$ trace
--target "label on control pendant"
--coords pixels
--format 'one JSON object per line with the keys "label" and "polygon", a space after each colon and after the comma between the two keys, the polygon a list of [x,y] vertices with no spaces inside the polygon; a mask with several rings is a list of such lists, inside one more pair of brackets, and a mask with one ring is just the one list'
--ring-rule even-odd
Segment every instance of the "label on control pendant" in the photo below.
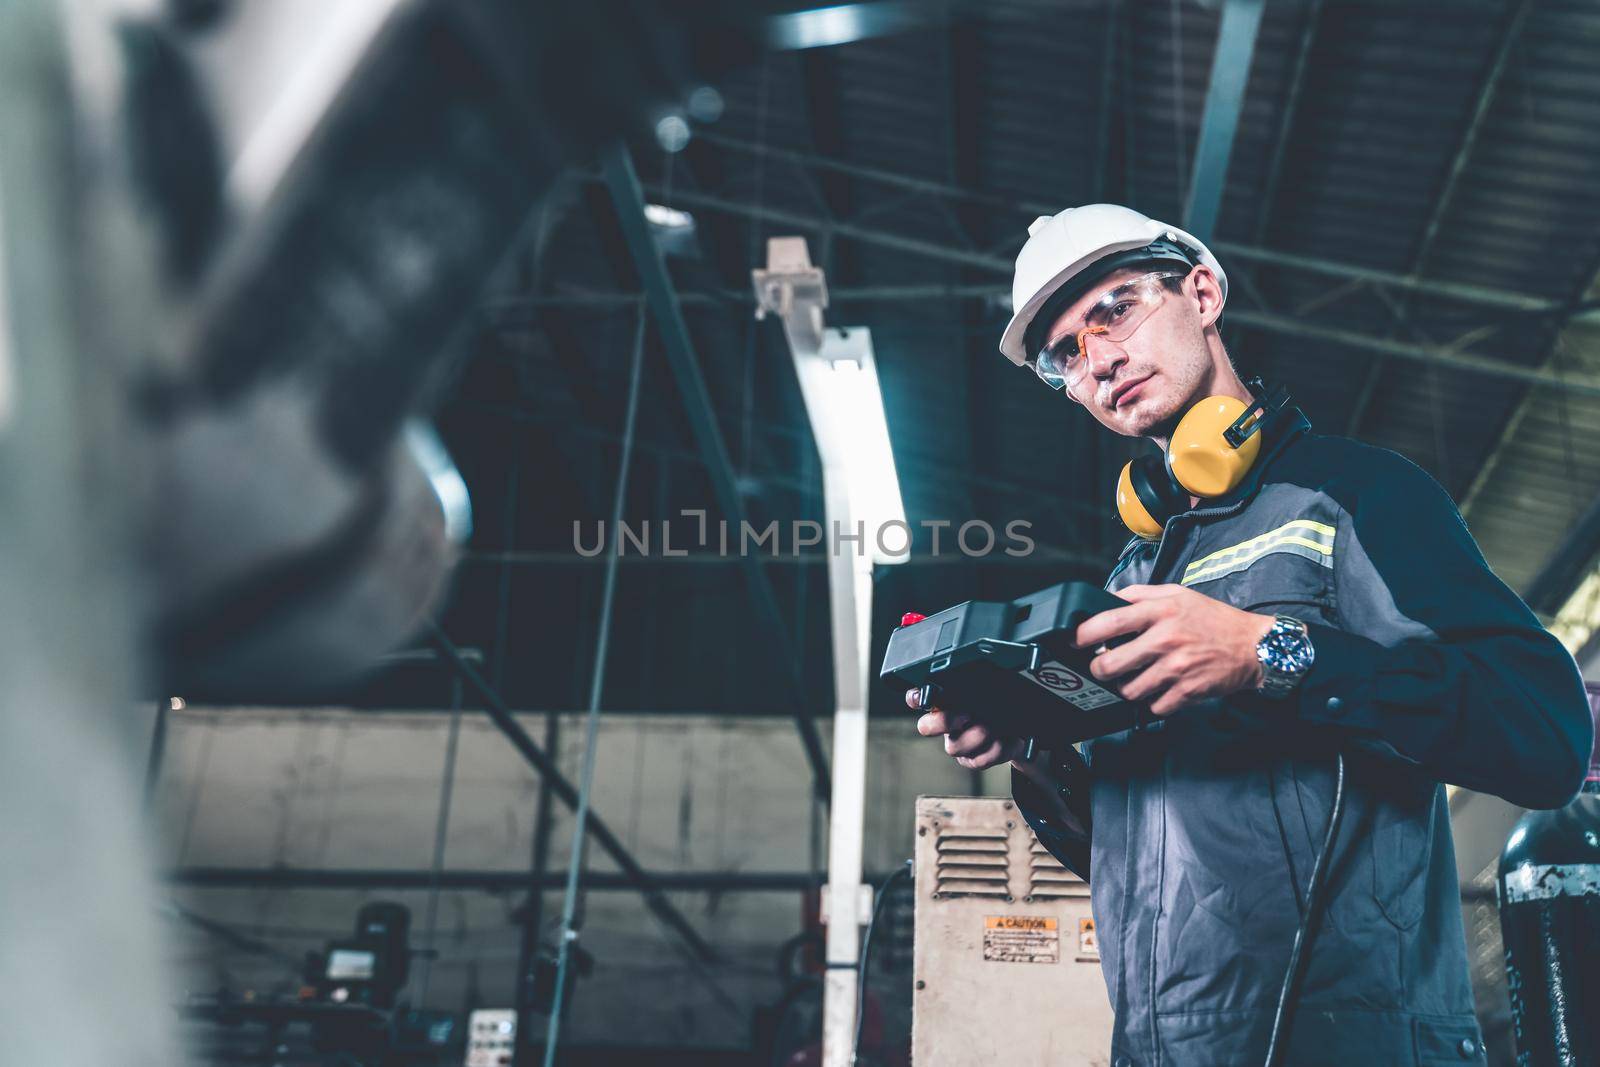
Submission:
{"label": "label on control pendant", "polygon": [[1017,672],[1022,676],[1062,699],[1083,710],[1090,710],[1119,702],[1122,698],[1116,694],[1096,684],[1090,679],[1057,661],[1045,661],[1037,670]]}

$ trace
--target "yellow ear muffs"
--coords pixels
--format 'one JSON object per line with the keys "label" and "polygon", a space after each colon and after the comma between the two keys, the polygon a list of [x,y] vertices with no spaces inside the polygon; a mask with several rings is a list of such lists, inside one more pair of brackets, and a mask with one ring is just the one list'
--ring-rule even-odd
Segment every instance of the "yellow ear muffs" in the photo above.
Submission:
{"label": "yellow ear muffs", "polygon": [[[1146,456],[1126,464],[1119,475],[1116,498],[1119,516],[1130,531],[1147,540],[1160,539],[1166,520],[1190,508],[1190,497],[1212,498],[1226,495],[1242,482],[1259,455],[1261,441],[1260,420],[1248,421],[1244,432],[1250,433],[1237,447],[1228,441],[1226,433],[1252,405],[1228,395],[1208,396],[1185,413],[1174,432],[1165,456]],[[1270,406],[1263,404],[1261,420],[1287,403],[1287,393],[1280,398],[1275,395]]]}
{"label": "yellow ear muffs", "polygon": [[1119,476],[1116,493],[1116,501],[1119,515],[1125,526],[1137,536],[1153,541],[1160,537],[1164,524],[1163,519],[1158,519],[1144,502],[1135,488],[1132,475],[1137,461],[1125,464]]}
{"label": "yellow ear muffs", "polygon": [[1220,497],[1240,484],[1254,463],[1260,449],[1261,433],[1253,433],[1236,448],[1227,441],[1223,434],[1251,405],[1230,395],[1210,396],[1193,406],[1181,419],[1169,443],[1168,466],[1174,479],[1192,495],[1204,498]]}

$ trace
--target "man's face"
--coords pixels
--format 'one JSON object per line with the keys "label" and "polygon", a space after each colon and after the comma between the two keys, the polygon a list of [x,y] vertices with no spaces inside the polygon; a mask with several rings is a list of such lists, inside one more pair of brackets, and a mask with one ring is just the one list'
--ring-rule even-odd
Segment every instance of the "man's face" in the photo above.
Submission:
{"label": "man's face", "polygon": [[[1215,276],[1205,266],[1196,266],[1185,277],[1164,283],[1161,305],[1129,337],[1115,342],[1092,332],[1081,338],[1086,360],[1086,375],[1067,391],[1105,427],[1125,436],[1166,436],[1184,412],[1212,388],[1216,367],[1205,337],[1205,328],[1215,322],[1221,311],[1221,293]],[[1144,266],[1121,268],[1095,284],[1051,325],[1047,344],[1082,328],[1086,314],[1108,290],[1156,270],[1182,270],[1182,266]]]}

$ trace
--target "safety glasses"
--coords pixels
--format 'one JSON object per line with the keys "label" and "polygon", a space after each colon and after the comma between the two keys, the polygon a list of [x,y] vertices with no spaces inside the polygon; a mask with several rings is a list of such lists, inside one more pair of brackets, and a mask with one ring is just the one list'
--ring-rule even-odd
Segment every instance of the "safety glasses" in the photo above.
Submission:
{"label": "safety glasses", "polygon": [[1100,295],[1085,313],[1081,320],[1042,348],[1033,363],[1033,368],[1040,379],[1053,388],[1073,394],[1076,387],[1088,374],[1085,342],[1088,336],[1097,335],[1113,342],[1127,340],[1161,306],[1168,291],[1177,289],[1188,273],[1180,271],[1157,271],[1117,284]]}

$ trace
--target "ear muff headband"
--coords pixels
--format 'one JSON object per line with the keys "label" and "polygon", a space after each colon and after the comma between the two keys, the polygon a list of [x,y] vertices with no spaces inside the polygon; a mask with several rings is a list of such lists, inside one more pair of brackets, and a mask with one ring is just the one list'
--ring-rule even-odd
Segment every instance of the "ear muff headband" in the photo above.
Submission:
{"label": "ear muff headband", "polygon": [[1155,539],[1160,537],[1166,518],[1188,508],[1188,495],[1171,479],[1162,456],[1145,456],[1126,464],[1118,478],[1117,501],[1119,514],[1126,526],[1141,537]]}

